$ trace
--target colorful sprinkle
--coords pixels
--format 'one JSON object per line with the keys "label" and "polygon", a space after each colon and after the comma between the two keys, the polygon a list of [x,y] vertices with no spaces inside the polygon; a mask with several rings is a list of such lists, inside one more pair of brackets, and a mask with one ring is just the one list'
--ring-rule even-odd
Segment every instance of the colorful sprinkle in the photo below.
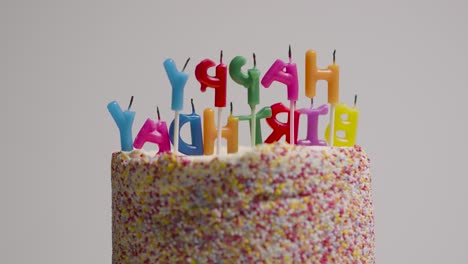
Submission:
{"label": "colorful sprinkle", "polygon": [[252,151],[237,155],[209,160],[202,160],[170,154],[152,156],[143,151],[117,152],[112,155],[112,199],[113,263],[374,263],[374,226],[369,159],[358,145],[353,148],[292,146],[284,143],[259,145]]}

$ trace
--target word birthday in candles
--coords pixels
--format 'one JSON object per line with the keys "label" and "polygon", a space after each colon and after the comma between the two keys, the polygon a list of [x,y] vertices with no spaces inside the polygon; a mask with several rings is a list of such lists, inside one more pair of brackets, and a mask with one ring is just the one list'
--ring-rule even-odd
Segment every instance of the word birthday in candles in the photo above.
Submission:
{"label": "word birthday in candles", "polygon": [[[174,155],[214,155],[216,146],[216,156],[221,153],[222,140],[226,140],[227,154],[237,153],[239,146],[239,121],[249,121],[250,132],[242,135],[249,135],[251,146],[273,143],[279,141],[284,137],[287,143],[305,146],[320,146],[351,147],[356,143],[357,129],[359,117],[359,111],[356,106],[357,94],[354,99],[354,105],[350,107],[339,100],[339,67],[336,63],[336,50],[333,51],[332,64],[322,69],[317,66],[317,53],[313,50],[308,50],[305,54],[305,79],[304,94],[310,101],[310,106],[297,109],[297,102],[300,101],[297,65],[292,62],[291,46],[289,46],[287,63],[277,58],[263,76],[258,68],[256,56],[253,52],[253,67],[243,70],[248,61],[245,57],[238,55],[231,60],[228,66],[223,63],[223,51],[220,52],[218,64],[209,59],[204,59],[196,65],[194,74],[202,93],[209,88],[214,90],[214,105],[217,109],[217,119],[215,123],[215,111],[209,107],[204,109],[203,118],[195,112],[193,97],[191,100],[192,112],[187,114],[182,114],[184,102],[184,90],[190,73],[185,71],[190,58],[186,60],[182,70],[178,70],[174,60],[166,59],[163,64],[171,86],[171,110],[175,112],[169,128],[161,118],[158,106],[157,111],[157,120],[147,119],[133,140],[132,134],[133,124],[136,112],[131,110],[133,102],[132,96],[127,110],[123,111],[116,101],[110,102],[107,107],[118,128],[120,135],[121,151],[131,151],[135,148],[140,150],[146,142],[156,144],[158,148],[157,155],[171,152],[171,142]],[[250,114],[234,116],[232,101],[229,115],[223,127],[222,111],[226,106],[228,90],[228,73],[235,86],[241,86],[247,89],[247,103],[251,109]],[[275,82],[288,88],[286,99],[289,103],[289,107],[280,102],[257,109],[260,102],[260,85],[268,89]],[[317,107],[313,104],[317,94],[317,83],[321,80],[327,82],[327,103]],[[322,138],[319,132],[319,118],[328,115],[329,120]],[[306,116],[306,137],[298,140],[299,136],[301,115]],[[190,143],[183,140],[180,133],[185,124],[190,126]],[[267,123],[270,134],[263,141],[262,132],[262,123]],[[288,116],[286,123],[277,119],[279,114]],[[214,66],[214,76],[207,72]]]}

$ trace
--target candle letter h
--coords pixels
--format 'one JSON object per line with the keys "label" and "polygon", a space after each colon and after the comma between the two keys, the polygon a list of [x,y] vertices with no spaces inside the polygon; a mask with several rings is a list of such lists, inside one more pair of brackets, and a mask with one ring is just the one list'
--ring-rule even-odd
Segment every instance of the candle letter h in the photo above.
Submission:
{"label": "candle letter h", "polygon": [[[214,142],[217,137],[217,130],[215,125],[214,116],[214,112],[212,108],[208,108],[204,110],[203,118],[204,134],[204,155],[212,155],[214,152]],[[238,119],[232,116],[231,115],[228,119],[227,125],[223,127],[221,133],[223,138],[227,139],[227,153],[236,153],[238,150]]]}

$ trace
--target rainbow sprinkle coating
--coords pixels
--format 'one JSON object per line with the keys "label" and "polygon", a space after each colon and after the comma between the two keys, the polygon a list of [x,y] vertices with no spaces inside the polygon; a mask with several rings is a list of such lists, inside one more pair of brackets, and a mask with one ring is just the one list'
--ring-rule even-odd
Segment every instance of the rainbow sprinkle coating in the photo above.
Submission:
{"label": "rainbow sprinkle coating", "polygon": [[295,146],[283,143],[258,145],[254,150],[233,157],[201,160],[170,154],[152,156],[143,151],[117,152],[112,154],[112,201],[113,263],[374,263],[374,227],[369,160],[360,147],[342,148]]}

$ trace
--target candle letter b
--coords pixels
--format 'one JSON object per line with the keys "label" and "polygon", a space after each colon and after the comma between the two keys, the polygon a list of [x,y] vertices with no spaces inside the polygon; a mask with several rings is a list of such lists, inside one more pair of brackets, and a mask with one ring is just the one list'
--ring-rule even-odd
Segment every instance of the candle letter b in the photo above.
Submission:
{"label": "candle letter b", "polygon": [[[334,146],[354,146],[356,140],[356,136],[358,120],[359,113],[356,108],[351,108],[343,104],[338,104],[335,111],[334,138]],[[329,125],[328,125],[325,132],[327,140],[329,137]],[[343,115],[347,115],[347,119],[342,119]],[[338,135],[338,133],[344,133],[344,135]]]}

